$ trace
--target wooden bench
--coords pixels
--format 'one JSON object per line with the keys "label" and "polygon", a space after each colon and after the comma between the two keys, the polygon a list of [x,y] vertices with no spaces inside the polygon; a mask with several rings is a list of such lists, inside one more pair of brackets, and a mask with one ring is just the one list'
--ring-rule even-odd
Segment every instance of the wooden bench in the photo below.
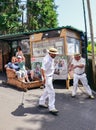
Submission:
{"label": "wooden bench", "polygon": [[27,89],[34,88],[36,88],[42,86],[42,81],[38,80],[29,82],[25,82],[21,81],[18,79],[14,70],[8,68],[6,69],[7,79],[7,83],[11,85],[16,86],[16,87],[21,89],[25,91],[27,91]]}

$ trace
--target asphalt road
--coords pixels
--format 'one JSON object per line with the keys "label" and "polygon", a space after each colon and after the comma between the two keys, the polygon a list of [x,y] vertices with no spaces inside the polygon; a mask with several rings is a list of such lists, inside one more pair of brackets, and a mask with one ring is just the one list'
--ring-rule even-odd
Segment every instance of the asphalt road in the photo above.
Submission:
{"label": "asphalt road", "polygon": [[58,81],[54,83],[54,87],[56,92],[56,107],[59,111],[58,115],[53,115],[49,113],[48,109],[39,108],[38,105],[38,101],[43,91],[43,89],[38,88],[29,90],[26,92],[21,91],[16,88],[9,85],[2,84],[2,80],[6,79],[2,73],[0,76],[0,130],[96,130],[96,99],[93,100],[88,98],[82,86],[79,90],[78,88],[78,92],[76,98],[71,98],[71,94],[72,86],[71,88],[67,90],[63,81]]}

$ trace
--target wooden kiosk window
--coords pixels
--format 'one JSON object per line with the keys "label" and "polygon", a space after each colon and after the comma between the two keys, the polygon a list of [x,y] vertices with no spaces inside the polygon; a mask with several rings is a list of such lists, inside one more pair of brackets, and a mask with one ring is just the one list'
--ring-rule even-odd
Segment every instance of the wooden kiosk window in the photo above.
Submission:
{"label": "wooden kiosk window", "polygon": [[57,48],[59,52],[60,55],[64,55],[64,38],[55,38],[53,39],[44,40],[37,42],[33,42],[32,45],[33,51],[32,52],[32,56],[37,57],[44,57],[46,55],[47,51],[48,48],[53,47]]}
{"label": "wooden kiosk window", "polygon": [[66,41],[67,39],[67,45],[68,43],[67,47],[68,45],[68,55],[73,55],[75,53],[79,53],[80,51],[80,40],[70,37],[67,37]]}

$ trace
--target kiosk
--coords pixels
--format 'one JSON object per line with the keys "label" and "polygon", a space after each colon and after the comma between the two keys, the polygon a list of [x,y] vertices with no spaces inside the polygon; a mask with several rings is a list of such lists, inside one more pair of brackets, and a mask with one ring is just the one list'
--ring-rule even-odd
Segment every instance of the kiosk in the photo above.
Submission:
{"label": "kiosk", "polygon": [[31,63],[31,67],[32,69],[36,69],[36,64],[39,64],[41,67],[41,62],[43,57],[46,55],[47,51],[47,49],[51,47],[55,47],[59,52],[59,54],[55,59],[55,69],[54,78],[52,79],[56,80],[61,79],[66,80],[66,88],[69,88],[69,80],[73,78],[72,75],[73,72],[69,72],[69,70],[68,69],[72,60],[74,53],[81,53],[82,55],[82,47],[81,32],[74,30],[76,29],[64,28],[59,28],[61,29],[52,30],[48,30],[43,32],[37,33],[33,33],[35,34],[30,35],[30,49]]}

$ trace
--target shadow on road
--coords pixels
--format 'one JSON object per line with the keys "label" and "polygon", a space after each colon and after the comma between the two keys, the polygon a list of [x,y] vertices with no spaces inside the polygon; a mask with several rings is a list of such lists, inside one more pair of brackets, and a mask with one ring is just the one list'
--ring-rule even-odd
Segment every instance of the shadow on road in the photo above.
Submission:
{"label": "shadow on road", "polygon": [[27,116],[27,114],[44,114],[45,115],[49,113],[49,111],[48,110],[44,108],[40,108],[39,106],[31,107],[24,107],[24,104],[21,104],[16,108],[17,109],[10,113],[13,115],[16,116]]}

